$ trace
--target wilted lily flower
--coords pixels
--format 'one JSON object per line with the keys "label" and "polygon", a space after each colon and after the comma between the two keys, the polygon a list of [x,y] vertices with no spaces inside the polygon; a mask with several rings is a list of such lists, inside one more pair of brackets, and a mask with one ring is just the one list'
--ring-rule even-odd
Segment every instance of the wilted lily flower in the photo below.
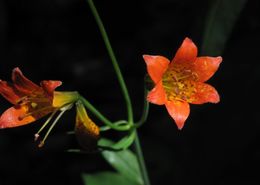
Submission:
{"label": "wilted lily flower", "polygon": [[182,44],[176,53],[175,56],[171,62],[166,58],[162,56],[142,55],[146,63],[148,73],[155,85],[155,87],[149,92],[147,99],[149,102],[160,105],[165,105],[169,114],[175,121],[179,129],[182,129],[186,120],[189,115],[190,111],[189,103],[196,104],[202,104],[208,102],[215,103],[219,102],[220,98],[215,88],[205,83],[217,70],[222,60],[222,57],[197,57],[197,47],[189,38],[185,38]]}

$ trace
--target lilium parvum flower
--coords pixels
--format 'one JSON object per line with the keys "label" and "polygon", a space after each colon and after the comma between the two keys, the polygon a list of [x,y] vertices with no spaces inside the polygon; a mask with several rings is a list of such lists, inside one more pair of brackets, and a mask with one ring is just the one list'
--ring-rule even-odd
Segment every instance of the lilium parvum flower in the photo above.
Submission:
{"label": "lilium parvum flower", "polygon": [[[53,124],[47,132],[44,138],[40,143],[39,146],[43,146],[45,140],[53,127],[65,111],[71,108],[78,99],[79,94],[76,91],[70,92],[55,91],[55,89],[63,83],[61,81],[47,80],[41,81],[39,86],[31,81],[23,75],[19,68],[15,68],[12,73],[12,84],[6,81],[0,80],[0,94],[11,103],[14,105],[8,109],[1,115],[0,120],[0,128],[11,128],[20,126],[28,124],[33,122],[49,114],[51,114],[39,131],[35,135],[35,139],[38,139],[39,134],[42,130],[51,120],[58,111],[61,111],[54,121]],[[99,135],[99,128],[92,122],[91,123],[89,118],[84,114],[84,118],[80,123],[76,122],[75,131],[81,134],[77,135],[80,139],[87,139],[82,137],[83,133],[87,132],[84,136],[90,135],[92,137],[90,133],[95,132],[97,139]],[[89,126],[90,122],[92,126],[93,129],[95,125],[95,130],[89,130]],[[82,106],[80,110],[83,110]]]}
{"label": "lilium parvum flower", "polygon": [[205,83],[217,70],[222,61],[222,57],[210,57],[206,56],[202,57],[197,57],[197,48],[190,38],[185,38],[179,49],[177,51],[174,58],[171,62],[165,57],[157,55],[142,55],[146,64],[148,73],[155,85],[153,89],[148,93],[147,100],[152,103],[159,105],[165,105],[168,112],[173,119],[174,119],[178,129],[182,129],[187,118],[188,118],[190,111],[189,103],[194,104],[201,104],[209,102],[212,103],[218,103],[220,100],[218,93],[215,88]]}

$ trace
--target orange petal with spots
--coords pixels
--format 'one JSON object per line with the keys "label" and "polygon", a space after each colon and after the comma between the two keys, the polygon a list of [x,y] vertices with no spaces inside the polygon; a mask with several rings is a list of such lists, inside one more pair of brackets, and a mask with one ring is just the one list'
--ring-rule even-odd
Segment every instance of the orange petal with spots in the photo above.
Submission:
{"label": "orange petal with spots", "polygon": [[174,120],[179,130],[181,130],[183,127],[185,122],[188,117],[190,112],[190,108],[188,103],[184,101],[167,101],[165,105],[166,105],[167,110],[170,115]]}
{"label": "orange petal with spots", "polygon": [[100,133],[99,128],[89,117],[85,109],[83,104],[81,102],[77,102],[76,107],[77,111],[76,118],[75,133],[77,137],[77,139],[79,143],[84,149],[88,151],[92,151],[96,149],[97,145],[97,142],[100,136]]}
{"label": "orange petal with spots", "polygon": [[13,104],[16,104],[17,102],[23,95],[16,91],[12,84],[10,84],[5,81],[0,80],[0,94],[6,99]]}
{"label": "orange petal with spots", "polygon": [[53,95],[54,90],[59,86],[63,84],[62,83],[61,81],[47,80],[45,80],[40,83],[40,84],[43,89],[47,94],[48,96],[52,97]]}
{"label": "orange petal with spots", "polygon": [[191,39],[190,39],[186,37],[180,47],[177,51],[175,56],[172,61],[172,65],[174,63],[185,63],[194,61],[196,59],[198,51],[196,46]]}
{"label": "orange petal with spots", "polygon": [[212,77],[219,67],[219,66],[222,61],[222,57],[198,57],[195,61],[193,65],[191,70],[195,73],[198,79],[198,81],[203,82],[207,81],[208,79]]}
{"label": "orange petal with spots", "polygon": [[212,103],[217,103],[221,100],[220,99],[219,95],[216,89],[210,85],[205,83],[199,82],[193,82],[194,84],[194,89],[195,92],[192,98],[191,96],[191,99],[194,100],[189,103],[196,104],[201,104],[209,102]]}
{"label": "orange petal with spots", "polygon": [[25,117],[24,119],[20,119],[20,116],[27,114],[28,108],[24,106],[18,108],[12,107],[8,109],[1,115],[0,120],[0,128],[10,128],[25,125],[30,123],[36,120],[34,117],[30,116]]}
{"label": "orange petal with spots", "polygon": [[24,76],[19,68],[15,68],[12,73],[12,78],[15,88],[22,93],[29,94],[33,92],[39,91],[40,87],[28,79]]}
{"label": "orange petal with spots", "polygon": [[164,73],[167,69],[170,62],[168,59],[162,56],[142,55],[145,61],[147,68],[148,73],[151,78],[154,82],[155,84],[159,82],[161,80]]}
{"label": "orange petal with spots", "polygon": [[148,93],[147,100],[152,103],[159,105],[161,105],[165,104],[166,100],[166,94],[162,84],[162,81],[158,82],[160,83],[157,83],[155,87]]}

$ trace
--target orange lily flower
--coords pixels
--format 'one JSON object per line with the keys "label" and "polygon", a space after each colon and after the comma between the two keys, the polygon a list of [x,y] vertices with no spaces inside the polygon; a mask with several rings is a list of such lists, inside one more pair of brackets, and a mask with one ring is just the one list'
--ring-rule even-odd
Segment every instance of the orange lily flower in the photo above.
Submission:
{"label": "orange lily flower", "polygon": [[[60,112],[51,125],[43,139],[40,143],[39,147],[43,146],[46,139],[50,132],[54,126],[58,121],[65,111],[69,110],[74,104],[78,99],[79,94],[76,92],[65,92],[53,91],[63,83],[61,81],[57,81],[47,80],[41,82],[39,86],[34,83],[25,77],[22,73],[19,68],[14,68],[12,75],[12,79],[13,83],[8,82],[0,80],[0,94],[10,102],[14,105],[5,111],[0,118],[0,128],[10,128],[25,125],[33,122],[41,118],[46,115],[51,113],[50,117],[46,121],[40,129],[35,135],[35,140],[38,140],[39,134],[43,129],[52,119],[59,110]],[[76,125],[76,127],[84,128],[84,125]],[[81,132],[86,132],[86,129],[84,130]]]}
{"label": "orange lily flower", "polygon": [[222,57],[197,57],[197,48],[190,38],[185,38],[182,44],[175,54],[175,56],[171,62],[166,58],[162,56],[143,55],[147,68],[148,73],[155,85],[155,87],[148,93],[147,100],[150,102],[159,105],[165,105],[168,112],[173,119],[174,119],[178,129],[182,129],[187,118],[188,118],[190,111],[189,103],[194,104],[201,104],[209,102],[214,103],[218,103],[220,100],[218,93],[215,88],[205,83],[217,70],[222,61]]}
{"label": "orange lily flower", "polygon": [[61,108],[67,104],[74,102],[77,98],[76,92],[54,92],[55,88],[61,85],[63,83],[61,81],[57,81],[47,80],[41,82],[39,86],[34,83],[25,77],[22,73],[19,68],[14,68],[12,75],[12,79],[13,83],[9,83],[5,81],[0,80],[0,94],[15,106],[8,109],[1,115],[0,120],[0,128],[8,128],[20,126],[28,124],[37,120],[44,116]]}

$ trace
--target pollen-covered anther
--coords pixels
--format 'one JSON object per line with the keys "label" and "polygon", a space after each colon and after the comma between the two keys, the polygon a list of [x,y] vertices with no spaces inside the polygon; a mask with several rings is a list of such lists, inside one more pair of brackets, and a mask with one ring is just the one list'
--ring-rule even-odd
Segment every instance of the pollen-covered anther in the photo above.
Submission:
{"label": "pollen-covered anther", "polygon": [[36,108],[38,104],[34,102],[31,102],[31,106],[32,108]]}
{"label": "pollen-covered anther", "polygon": [[37,132],[34,136],[34,141],[37,141],[39,138],[40,136]]}
{"label": "pollen-covered anther", "polygon": [[38,145],[39,148],[43,147],[45,143],[43,142],[45,141],[41,141]]}

